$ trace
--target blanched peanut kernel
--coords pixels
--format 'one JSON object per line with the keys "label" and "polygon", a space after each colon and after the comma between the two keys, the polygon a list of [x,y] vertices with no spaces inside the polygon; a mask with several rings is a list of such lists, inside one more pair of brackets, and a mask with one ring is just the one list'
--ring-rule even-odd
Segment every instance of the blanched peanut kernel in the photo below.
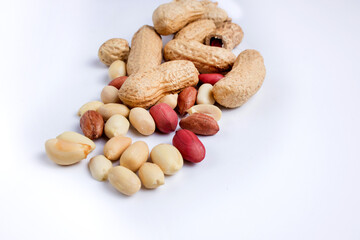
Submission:
{"label": "blanched peanut kernel", "polygon": [[208,115],[212,117],[217,121],[218,121],[221,119],[222,113],[220,109],[216,106],[211,104],[202,104],[198,105],[195,105],[186,111],[190,114],[190,115],[194,113],[202,113]]}
{"label": "blanched peanut kernel", "polygon": [[75,143],[85,144],[90,146],[91,147],[91,151],[95,149],[95,143],[90,139],[83,135],[76,132],[71,131],[67,131],[57,136],[56,138],[59,139]]}
{"label": "blanched peanut kernel", "polygon": [[115,60],[110,66],[108,70],[108,73],[111,80],[112,80],[118,77],[125,76],[126,76],[126,66],[125,62],[120,60]]}
{"label": "blanched peanut kernel", "polygon": [[166,95],[160,99],[157,103],[157,104],[161,103],[165,103],[169,105],[172,109],[175,109],[176,105],[177,107],[178,94],[168,94],[170,95]]}
{"label": "blanched peanut kernel", "polygon": [[125,167],[135,172],[141,167],[141,165],[147,161],[149,154],[149,149],[147,144],[143,141],[138,141],[134,143],[124,151],[120,158],[120,165]]}
{"label": "blanched peanut kernel", "polygon": [[111,117],[108,120],[105,125],[104,129],[105,133],[108,138],[111,138],[115,136],[125,136],[127,133],[130,125],[128,120],[123,116],[119,114],[116,114]]}
{"label": "blanched peanut kernel", "polygon": [[160,167],[157,165],[153,163],[147,162],[145,162],[140,168],[138,172],[139,177],[141,181],[145,188],[152,189],[156,188],[159,186],[164,184],[164,174]]}
{"label": "blanched peanut kernel", "polygon": [[60,139],[51,139],[46,141],[45,146],[46,153],[49,158],[56,163],[60,165],[69,165],[74,164],[86,158],[88,154],[92,151],[91,146],[86,144],[80,143],[75,143],[73,142]]}
{"label": "blanched peanut kernel", "polygon": [[108,173],[108,179],[111,185],[115,188],[120,192],[126,195],[132,195],[138,191],[139,191],[141,187],[141,183],[140,180],[136,174],[130,170],[125,167],[121,166],[118,166],[111,168]]}
{"label": "blanched peanut kernel", "polygon": [[104,103],[99,101],[92,101],[87,103],[86,103],[80,107],[79,111],[78,112],[78,116],[80,116],[80,117],[86,112],[90,110],[98,111],[96,110],[98,110],[100,106],[104,105]]}
{"label": "blanched peanut kernel", "polygon": [[201,85],[198,91],[197,100],[197,104],[214,104],[215,102],[215,100],[212,93],[213,85],[209,84],[210,83],[206,83]]}
{"label": "blanched peanut kernel", "polygon": [[101,99],[104,104],[111,103],[120,103],[120,100],[118,96],[118,89],[112,86],[105,86],[102,91],[101,94]]}
{"label": "blanched peanut kernel", "polygon": [[99,181],[102,181],[107,180],[108,173],[111,168],[112,168],[112,164],[111,161],[104,156],[102,155],[98,155],[92,158],[91,158],[88,164],[89,169],[91,174],[93,178]]}
{"label": "blanched peanut kernel", "polygon": [[155,121],[147,110],[143,108],[136,107],[136,108],[131,109],[129,116],[129,120],[132,125],[137,131],[143,135],[150,135],[154,133],[156,127],[155,125]]}
{"label": "blanched peanut kernel", "polygon": [[159,144],[153,148],[150,154],[150,155],[152,162],[158,165],[166,175],[172,175],[182,168],[183,164],[183,159],[181,153],[173,145],[167,144]]}
{"label": "blanched peanut kernel", "polygon": [[104,121],[106,121],[112,116],[116,114],[120,114],[124,116],[124,117],[128,117],[130,111],[126,105],[117,103],[107,103],[109,104],[104,104],[98,108],[97,112],[103,117]]}
{"label": "blanched peanut kernel", "polygon": [[131,145],[132,141],[132,139],[128,137],[120,136],[116,136],[107,141],[104,147],[104,154],[108,159],[113,161],[118,160],[123,152]]}

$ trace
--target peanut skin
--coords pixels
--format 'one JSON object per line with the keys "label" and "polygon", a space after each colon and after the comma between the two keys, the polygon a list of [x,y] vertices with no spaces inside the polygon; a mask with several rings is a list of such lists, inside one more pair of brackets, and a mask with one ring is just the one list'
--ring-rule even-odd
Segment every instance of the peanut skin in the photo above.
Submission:
{"label": "peanut skin", "polygon": [[207,46],[194,40],[175,39],[170,41],[165,45],[164,50],[164,56],[165,60],[188,60],[194,63],[199,72],[204,73],[213,73],[226,71],[230,69],[235,61],[236,57],[232,52],[226,49],[215,47]]}
{"label": "peanut skin", "polygon": [[138,107],[149,108],[159,101],[159,99],[166,95],[176,93],[189,86],[195,86],[198,82],[198,72],[193,63],[189,61],[181,60],[176,61],[172,61],[164,63],[159,66],[144,72],[139,72],[128,77],[118,92],[120,98],[122,102],[131,107]]}
{"label": "peanut skin", "polygon": [[181,129],[177,131],[176,132],[172,141],[173,145],[178,149],[184,159],[191,162],[195,163],[199,163],[200,162],[205,158],[206,152],[204,145],[202,143],[196,135],[192,132],[186,129]]}
{"label": "peanut skin", "polygon": [[215,100],[221,105],[228,108],[235,108],[240,106],[244,103],[259,90],[264,80],[266,72],[263,58],[259,52],[255,50],[245,50],[239,54],[236,60],[232,70],[222,79],[215,84],[213,90],[212,90]]}
{"label": "peanut skin", "polygon": [[187,110],[192,107],[195,103],[197,95],[197,91],[196,88],[192,87],[187,87],[179,94],[178,99],[177,109],[180,115],[184,115],[186,111]]}
{"label": "peanut skin", "polygon": [[157,66],[161,64],[162,56],[162,40],[160,36],[156,33],[153,27],[145,25],[139,29],[134,35],[131,42],[131,48],[126,67],[127,67],[127,74],[130,75],[135,73],[139,71],[144,71],[153,67]]}
{"label": "peanut skin", "polygon": [[157,32],[162,35],[167,35],[172,34],[178,31],[184,27],[188,23],[196,20],[201,18],[205,12],[205,8],[202,3],[196,0],[174,0],[174,1],[160,5],[153,13],[152,19],[153,21],[154,27]]}
{"label": "peanut skin", "polygon": [[186,129],[191,131],[196,134],[200,135],[211,136],[209,135],[214,135],[219,131],[219,127],[217,121],[212,117],[202,113],[194,113],[187,117],[180,120],[179,124],[182,129]]}

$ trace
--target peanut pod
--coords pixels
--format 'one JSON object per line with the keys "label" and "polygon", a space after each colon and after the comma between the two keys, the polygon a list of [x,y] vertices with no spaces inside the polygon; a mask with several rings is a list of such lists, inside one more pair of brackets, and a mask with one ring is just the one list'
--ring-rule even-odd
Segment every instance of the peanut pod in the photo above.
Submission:
{"label": "peanut pod", "polygon": [[183,89],[190,86],[195,86],[198,82],[198,72],[193,63],[189,61],[179,60],[177,61],[173,61],[167,62],[144,72],[139,72],[128,77],[118,92],[120,98],[122,102],[131,107],[139,107],[148,108],[155,104],[159,99],[168,94],[177,93]]}
{"label": "peanut pod", "polygon": [[100,61],[109,66],[110,65],[115,61],[118,60],[126,61],[128,58],[129,53],[130,49],[127,40],[119,38],[113,38],[106,41],[106,42],[101,45],[98,51],[98,56],[100,60]]}
{"label": "peanut pod", "polygon": [[219,4],[216,2],[212,2],[208,0],[204,0],[200,2],[203,4],[203,5],[205,9],[205,12],[203,16],[202,15],[202,19],[209,19],[213,20],[216,26],[218,26],[223,22],[231,20],[231,19],[228,18],[228,15],[225,10],[222,9],[217,6]]}
{"label": "peanut pod", "polygon": [[215,99],[219,104],[225,107],[230,108],[235,108],[240,106],[244,103],[259,90],[264,80],[266,71],[263,58],[259,52],[255,50],[245,50],[239,54],[236,60],[232,70],[222,79],[215,84],[212,91]]}
{"label": "peanut pod", "polygon": [[214,31],[215,31],[216,27],[213,21],[208,19],[202,19],[194,22],[190,23],[182,29],[175,35],[174,39],[178,39],[193,40],[203,43],[206,37],[207,36]]}
{"label": "peanut pod", "polygon": [[156,33],[153,27],[145,25],[139,29],[134,35],[131,42],[131,48],[126,67],[127,67],[127,74],[130,75],[135,73],[139,71],[144,71],[153,67],[160,65],[162,60],[162,40],[160,36]]}
{"label": "peanut pod", "polygon": [[215,47],[208,46],[193,40],[189,40],[175,39],[170,41],[165,45],[164,50],[164,56],[165,60],[188,60],[194,63],[199,72],[204,73],[210,73],[226,71],[230,69],[235,61],[236,57],[232,52],[226,49]]}
{"label": "peanut pod", "polygon": [[168,35],[176,32],[183,28],[188,23],[196,20],[201,18],[205,12],[205,9],[202,3],[196,0],[174,0],[174,1],[160,5],[153,13],[152,18],[155,30],[162,35]]}

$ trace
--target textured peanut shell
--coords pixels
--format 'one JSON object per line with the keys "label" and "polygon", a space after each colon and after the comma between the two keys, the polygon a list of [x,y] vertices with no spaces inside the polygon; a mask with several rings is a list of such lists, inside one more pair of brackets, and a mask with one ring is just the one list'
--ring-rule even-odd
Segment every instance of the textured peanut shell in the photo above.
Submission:
{"label": "textured peanut shell", "polygon": [[226,11],[222,9],[217,6],[219,4],[216,2],[212,2],[208,0],[203,0],[205,1],[201,1],[201,2],[205,9],[205,12],[203,16],[202,15],[202,19],[209,19],[213,20],[216,26],[218,26],[222,23],[230,20]]}
{"label": "textured peanut shell", "polygon": [[109,66],[112,63],[117,60],[127,61],[129,55],[130,49],[127,40],[119,38],[114,38],[108,40],[100,46],[98,53],[98,58],[99,56],[100,61]]}
{"label": "textured peanut shell", "polygon": [[206,36],[205,44],[210,46],[210,40],[213,38],[221,39],[223,44],[223,48],[230,50],[234,49],[236,46],[240,44],[243,38],[244,34],[241,27],[235,23],[229,22],[225,22],[213,32]]}
{"label": "textured peanut shell", "polygon": [[122,86],[119,91],[119,96],[122,102],[131,107],[139,107],[148,108],[155,104],[159,99],[166,95],[177,93],[183,89],[190,86],[195,86],[198,82],[198,72],[193,63],[189,61],[180,60],[174,61],[167,62],[144,72],[139,72],[128,77]]}
{"label": "textured peanut shell", "polygon": [[208,19],[201,19],[194,22],[190,23],[182,29],[175,35],[174,39],[178,39],[193,40],[203,43],[206,37],[207,36],[214,31],[215,31],[216,27],[213,21]]}
{"label": "textured peanut shell", "polygon": [[127,74],[130,75],[135,73],[139,71],[144,71],[153,67],[160,65],[162,60],[162,40],[160,36],[156,33],[153,27],[145,25],[139,29],[134,35],[131,42],[131,48],[126,67],[127,67]]}
{"label": "textured peanut shell", "polygon": [[205,9],[202,3],[196,0],[174,0],[174,1],[160,5],[153,13],[152,18],[154,27],[159,34],[164,35],[169,35],[174,33],[180,30],[190,22],[194,21],[201,18],[205,12]]}
{"label": "textured peanut shell", "polygon": [[165,45],[164,50],[164,56],[165,60],[188,60],[194,63],[194,64],[200,73],[209,73],[222,72],[231,69],[236,57],[232,52],[228,50],[223,48],[215,47],[208,46],[193,40],[174,39],[170,41]]}
{"label": "textured peanut shell", "polygon": [[244,103],[259,90],[264,80],[266,71],[263,58],[259,52],[255,50],[246,50],[241,52],[237,58],[233,68],[226,76],[215,84],[213,88],[213,95],[216,101],[221,105],[228,108],[235,108],[240,106]]}

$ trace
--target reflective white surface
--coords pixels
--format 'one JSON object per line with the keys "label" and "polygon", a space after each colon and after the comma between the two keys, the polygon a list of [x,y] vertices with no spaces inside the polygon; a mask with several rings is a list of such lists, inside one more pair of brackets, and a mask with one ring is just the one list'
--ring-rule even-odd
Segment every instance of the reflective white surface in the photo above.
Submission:
{"label": "reflective white surface", "polygon": [[[242,26],[245,36],[243,43],[235,50],[236,54],[247,48],[257,49],[263,54],[268,74],[262,88],[250,101],[240,108],[224,111],[220,125],[221,131],[213,137],[201,137],[207,152],[206,160],[197,165],[186,164],[180,172],[165,179],[165,185],[154,191],[143,189],[131,198],[123,196],[106,183],[101,183],[92,179],[87,168],[88,159],[69,167],[57,167],[44,154],[44,141],[66,130],[80,131],[77,110],[85,102],[99,99],[102,87],[109,82],[107,68],[97,60],[97,48],[106,40],[113,37],[122,37],[130,41],[133,34],[142,24],[152,24],[151,13],[161,1],[40,1],[4,1],[0,3],[1,100],[1,148],[0,185],[1,193],[0,216],[0,239],[254,239],[339,239],[360,240],[360,196],[359,191],[360,173],[360,120],[359,15],[360,5],[358,1],[242,1],[220,0],[219,5],[228,11],[233,20]],[[144,139],[151,148],[159,143],[171,143],[172,135],[156,134],[150,137],[142,137],[131,130],[129,135],[135,140]],[[103,141],[99,140],[97,149],[89,157],[102,152]]]}

